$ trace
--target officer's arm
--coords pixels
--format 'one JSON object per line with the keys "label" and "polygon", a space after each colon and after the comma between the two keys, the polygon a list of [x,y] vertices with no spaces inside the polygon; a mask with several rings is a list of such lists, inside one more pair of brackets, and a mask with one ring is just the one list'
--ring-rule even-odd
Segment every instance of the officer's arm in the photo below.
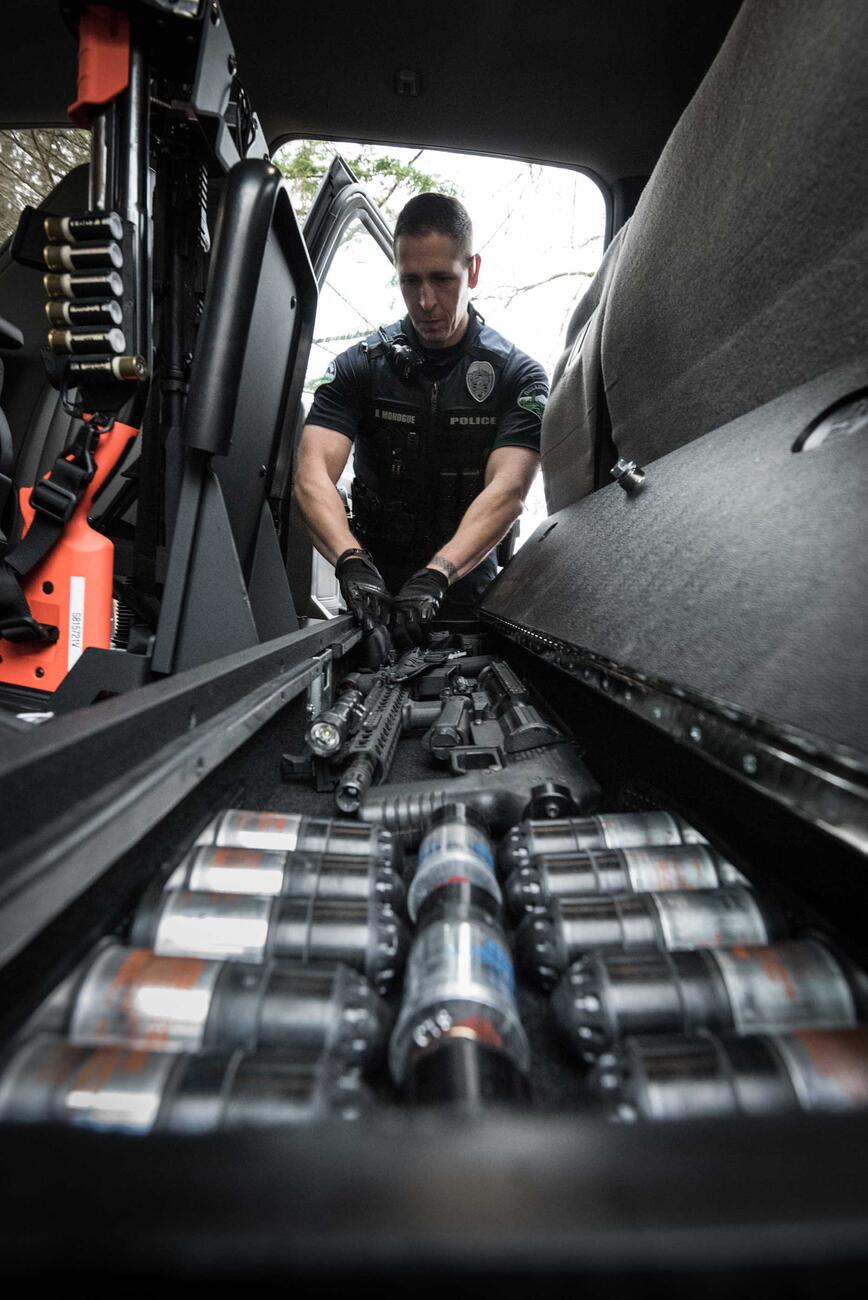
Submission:
{"label": "officer's arm", "polygon": [[350,438],[334,430],[315,425],[305,425],[297,459],[293,494],[309,531],[315,548],[332,564],[345,550],[361,546],[350,531],[344,505],[336,486],[349,458],[352,442]]}
{"label": "officer's arm", "polygon": [[539,455],[530,449],[519,447],[501,447],[491,452],[486,467],[484,489],[470,504],[452,538],[442,546],[426,567],[437,569],[453,582],[473,569],[503,537],[522,512],[525,499],[539,468]]}

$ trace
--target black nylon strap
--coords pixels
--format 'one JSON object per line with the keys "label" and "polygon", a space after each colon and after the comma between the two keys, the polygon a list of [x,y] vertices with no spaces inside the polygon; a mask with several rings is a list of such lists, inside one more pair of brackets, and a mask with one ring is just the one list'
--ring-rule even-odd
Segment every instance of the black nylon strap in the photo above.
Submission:
{"label": "black nylon strap", "polygon": [[31,492],[30,503],[36,513],[24,538],[5,555],[0,566],[0,636],[14,642],[35,641],[50,643],[58,639],[58,629],[37,622],[33,618],[19,581],[41,563],[57,542],[94,475],[96,467],[93,454],[103,428],[85,422],[55,463],[48,477],[38,482]]}
{"label": "black nylon strap", "polygon": [[[16,574],[0,559],[0,635],[13,642],[36,640],[49,643],[57,639],[58,631],[34,621]],[[18,515],[14,507],[13,482],[15,459],[14,445],[10,429],[4,413],[0,409],[0,558],[4,555],[10,543],[3,525],[8,519],[9,535],[16,535]],[[5,369],[0,359],[0,394],[5,376]]]}
{"label": "black nylon strap", "polygon": [[54,626],[41,623],[34,619],[26,598],[16,575],[4,564],[0,563],[0,628],[0,637],[14,643],[34,642],[52,645],[59,637],[59,629]]}
{"label": "black nylon strap", "polygon": [[48,479],[43,479],[33,487],[30,502],[36,512],[32,523],[23,539],[5,558],[5,564],[22,578],[38,565],[57,541],[93,476],[93,468],[68,462],[61,456],[55,464]]}

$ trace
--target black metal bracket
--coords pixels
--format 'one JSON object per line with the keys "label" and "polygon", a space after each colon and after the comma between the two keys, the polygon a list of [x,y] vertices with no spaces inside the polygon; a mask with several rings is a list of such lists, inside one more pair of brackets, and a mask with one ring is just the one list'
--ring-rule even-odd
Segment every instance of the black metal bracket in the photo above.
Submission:
{"label": "black metal bracket", "polygon": [[292,754],[287,752],[282,755],[280,761],[280,775],[284,782],[299,782],[310,785],[318,793],[330,793],[336,788],[338,780],[328,760],[308,753]]}
{"label": "black metal bracket", "polygon": [[[292,754],[287,752],[281,756],[280,765],[281,779],[286,782],[297,781],[311,783],[318,793],[330,793],[336,788],[337,780],[331,760],[312,753]],[[314,673],[308,686],[305,710],[306,721],[310,721],[331,704],[333,697],[333,649],[326,649],[314,657],[312,664]]]}

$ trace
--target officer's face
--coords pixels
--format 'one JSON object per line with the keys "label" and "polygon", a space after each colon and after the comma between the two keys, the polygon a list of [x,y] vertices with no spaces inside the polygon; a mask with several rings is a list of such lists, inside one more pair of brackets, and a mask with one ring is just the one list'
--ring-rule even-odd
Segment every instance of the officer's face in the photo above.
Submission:
{"label": "officer's face", "polygon": [[431,348],[445,348],[459,342],[467,326],[469,293],[477,284],[480,260],[478,254],[464,259],[454,241],[447,235],[432,231],[423,235],[400,235],[396,247],[396,261],[402,295],[409,315],[422,344]]}

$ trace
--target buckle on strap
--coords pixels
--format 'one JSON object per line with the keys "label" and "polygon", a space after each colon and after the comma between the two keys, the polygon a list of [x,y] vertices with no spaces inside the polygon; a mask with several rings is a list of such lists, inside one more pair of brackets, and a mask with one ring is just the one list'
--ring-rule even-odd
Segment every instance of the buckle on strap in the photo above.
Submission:
{"label": "buckle on strap", "polygon": [[79,494],[67,487],[49,478],[40,480],[33,488],[29,500],[34,510],[59,524],[64,524],[71,518],[79,499]]}
{"label": "buckle on strap", "polygon": [[69,521],[85,489],[93,478],[96,470],[94,449],[103,430],[100,425],[87,421],[67,449],[55,463],[49,477],[41,480],[33,487],[29,500],[31,506],[39,514],[59,525],[64,525]]}
{"label": "buckle on strap", "polygon": [[59,638],[59,629],[55,626],[41,623],[30,616],[15,616],[4,620],[0,621],[0,639],[4,638],[13,643],[35,642],[43,644],[54,644]]}

